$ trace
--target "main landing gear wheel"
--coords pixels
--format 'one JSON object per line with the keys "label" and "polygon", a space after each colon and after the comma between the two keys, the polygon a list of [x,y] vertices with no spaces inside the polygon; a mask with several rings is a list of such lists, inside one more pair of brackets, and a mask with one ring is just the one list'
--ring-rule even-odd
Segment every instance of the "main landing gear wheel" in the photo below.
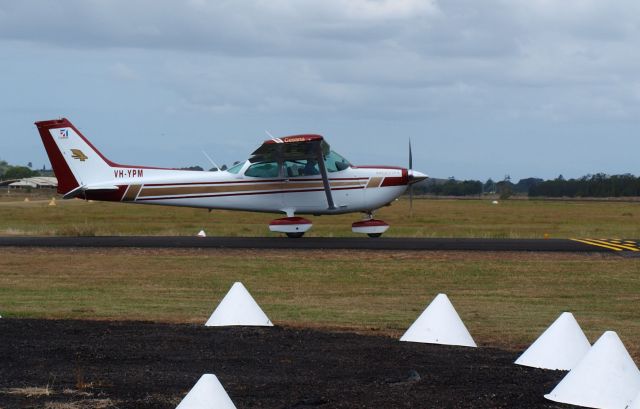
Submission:
{"label": "main landing gear wheel", "polygon": [[312,222],[308,220],[301,217],[286,217],[271,221],[269,227],[270,231],[275,232],[281,233],[285,233],[289,238],[301,238],[307,230],[308,231],[312,226]]}
{"label": "main landing gear wheel", "polygon": [[355,233],[366,234],[372,238],[379,238],[382,234],[388,230],[389,226],[387,223],[381,220],[371,219],[367,219],[352,224],[352,231]]}

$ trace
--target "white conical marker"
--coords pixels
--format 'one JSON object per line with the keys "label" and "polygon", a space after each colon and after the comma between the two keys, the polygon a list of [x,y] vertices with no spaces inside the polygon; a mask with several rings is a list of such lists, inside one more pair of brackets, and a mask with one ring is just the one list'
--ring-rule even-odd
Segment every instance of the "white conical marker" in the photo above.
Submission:
{"label": "white conical marker", "polygon": [[560,370],[570,370],[577,365],[580,360],[584,357],[591,347],[589,342],[573,315],[569,312],[564,312],[557,318],[551,326],[547,328],[529,348],[515,361],[515,364],[543,369]]}
{"label": "white conical marker", "polygon": [[206,234],[204,230],[200,230],[197,234],[197,237],[206,237]]}
{"label": "white conical marker", "polygon": [[615,408],[623,409],[627,407],[640,391],[640,372],[616,333],[612,331],[606,331],[583,358],[545,398],[557,402],[594,408]]}
{"label": "white conical marker", "polygon": [[477,346],[448,298],[445,294],[438,294],[435,298],[405,333],[400,339],[400,341],[441,344],[473,347]]}
{"label": "white conical marker", "polygon": [[244,286],[239,282],[235,282],[206,323],[205,326],[274,326]]}
{"label": "white conical marker", "polygon": [[211,374],[204,374],[175,409],[237,409],[223,387],[215,375]]}
{"label": "white conical marker", "polygon": [[640,409],[640,390],[633,400],[627,407],[626,409]]}

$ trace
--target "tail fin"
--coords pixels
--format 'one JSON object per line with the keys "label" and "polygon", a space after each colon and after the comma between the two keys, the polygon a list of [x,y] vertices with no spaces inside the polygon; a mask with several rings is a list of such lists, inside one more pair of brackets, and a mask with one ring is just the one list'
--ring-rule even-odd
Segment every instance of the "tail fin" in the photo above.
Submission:
{"label": "tail fin", "polygon": [[107,181],[112,178],[112,168],[114,164],[104,157],[73,125],[67,118],[54,120],[40,121],[35,123],[38,129],[58,181],[58,193],[66,194],[83,186]]}

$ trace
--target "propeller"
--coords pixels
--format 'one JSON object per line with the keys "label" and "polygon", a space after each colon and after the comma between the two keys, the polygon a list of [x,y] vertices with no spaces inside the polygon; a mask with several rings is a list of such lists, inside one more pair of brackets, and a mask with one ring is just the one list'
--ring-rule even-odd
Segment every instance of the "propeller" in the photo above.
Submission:
{"label": "propeller", "polygon": [[[411,183],[409,187],[409,191],[410,207],[409,216],[412,217],[413,215],[413,183]],[[412,151],[411,140],[409,137],[409,171],[411,175],[413,175],[412,168],[413,163],[412,156]]]}

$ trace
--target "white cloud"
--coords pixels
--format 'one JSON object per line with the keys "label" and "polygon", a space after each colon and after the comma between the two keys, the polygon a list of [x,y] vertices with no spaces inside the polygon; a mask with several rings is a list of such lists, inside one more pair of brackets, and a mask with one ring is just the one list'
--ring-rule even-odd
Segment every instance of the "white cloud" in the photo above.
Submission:
{"label": "white cloud", "polygon": [[[483,121],[499,127],[511,122],[522,139],[529,135],[518,128],[521,121],[539,124],[580,123],[591,121],[633,121],[640,116],[638,76],[640,69],[640,3],[636,0],[571,0],[563,1],[541,0],[190,0],[25,0],[0,2],[0,46],[5,55],[29,55],[30,64],[20,67],[19,60],[3,61],[4,77],[18,82],[20,73],[39,69],[37,54],[71,55],[58,70],[55,64],[48,64],[46,74],[67,90],[77,83],[94,85],[107,103],[111,94],[104,89],[119,87],[123,108],[135,91],[137,106],[145,106],[145,95],[155,95],[149,110],[160,110],[178,119],[181,115],[221,121],[230,116],[277,117],[283,123],[305,118],[315,124],[341,120],[365,124],[371,121],[444,123],[454,126],[467,126],[470,133],[481,132],[473,124]],[[69,69],[69,60],[78,65],[81,58],[83,64]],[[114,107],[104,106],[95,110],[106,111]]]}
{"label": "white cloud", "polygon": [[120,62],[110,65],[109,70],[110,74],[116,79],[121,80],[135,80],[139,78],[136,72],[130,67],[127,64]]}

